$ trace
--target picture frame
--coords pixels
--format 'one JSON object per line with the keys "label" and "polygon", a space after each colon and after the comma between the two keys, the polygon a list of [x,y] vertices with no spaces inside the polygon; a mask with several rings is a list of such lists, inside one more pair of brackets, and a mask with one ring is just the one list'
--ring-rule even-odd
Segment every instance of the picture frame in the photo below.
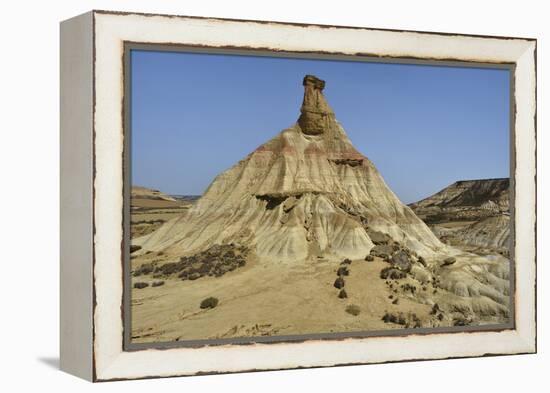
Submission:
{"label": "picture frame", "polygon": [[[98,11],[92,11],[61,23],[61,182],[60,349],[62,370],[91,381],[100,381],[315,367],[530,353],[536,351],[536,40],[531,38],[498,37],[335,26]],[[270,342],[255,339],[242,342],[225,341],[210,345],[131,346],[125,320],[130,312],[128,279],[129,237],[129,199],[128,94],[128,49],[150,46],[172,51],[185,50],[203,53],[247,53],[263,56],[289,56],[303,58],[432,64],[492,65],[511,69],[513,100],[511,143],[511,195],[513,282],[511,297],[514,307],[512,324],[501,329],[470,329],[374,335],[357,334],[334,337],[295,338]]]}

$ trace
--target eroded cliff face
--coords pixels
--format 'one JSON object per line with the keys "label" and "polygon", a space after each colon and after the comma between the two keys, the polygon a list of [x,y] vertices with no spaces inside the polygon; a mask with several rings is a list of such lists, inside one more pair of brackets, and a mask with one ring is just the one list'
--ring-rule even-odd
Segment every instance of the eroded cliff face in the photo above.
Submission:
{"label": "eroded cliff face", "polygon": [[510,183],[508,177],[498,179],[487,179],[458,181],[429,197],[410,205],[417,215],[423,219],[440,239],[453,245],[460,246],[466,246],[485,247],[500,251],[507,255],[510,238],[510,217],[509,212],[510,190]]}
{"label": "eroded cliff face", "polygon": [[417,253],[429,254],[443,246],[425,224],[407,206],[403,205],[388,187],[370,160],[357,151],[336,119],[323,94],[325,82],[308,74],[304,79],[304,96],[300,117],[296,124],[262,145],[234,166],[216,177],[203,196],[185,215],[166,224],[150,236],[138,241],[144,250],[168,250],[182,253],[197,252],[216,244],[236,243],[244,245],[261,257],[285,262],[319,258],[346,257],[354,258],[367,256],[373,245],[367,230],[381,231]]}

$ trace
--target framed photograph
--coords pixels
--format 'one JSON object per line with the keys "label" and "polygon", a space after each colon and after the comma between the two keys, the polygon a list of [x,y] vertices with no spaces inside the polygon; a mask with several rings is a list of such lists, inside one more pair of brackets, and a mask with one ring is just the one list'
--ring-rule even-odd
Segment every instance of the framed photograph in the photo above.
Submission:
{"label": "framed photograph", "polygon": [[61,23],[61,368],[91,381],[129,379],[528,353],[536,353],[536,39],[174,16],[93,11]]}

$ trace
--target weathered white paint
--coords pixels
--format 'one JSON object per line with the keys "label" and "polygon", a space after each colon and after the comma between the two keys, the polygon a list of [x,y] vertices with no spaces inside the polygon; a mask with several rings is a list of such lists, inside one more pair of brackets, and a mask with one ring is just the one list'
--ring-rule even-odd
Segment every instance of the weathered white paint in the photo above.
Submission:
{"label": "weathered white paint", "polygon": [[86,379],[92,379],[92,350],[93,344],[92,321],[93,310],[92,287],[92,242],[93,238],[92,211],[92,186],[93,180],[92,139],[93,61],[92,12],[64,21],[60,28],[61,57],[60,62],[61,85],[60,110],[61,114],[60,129],[60,241],[60,369]]}

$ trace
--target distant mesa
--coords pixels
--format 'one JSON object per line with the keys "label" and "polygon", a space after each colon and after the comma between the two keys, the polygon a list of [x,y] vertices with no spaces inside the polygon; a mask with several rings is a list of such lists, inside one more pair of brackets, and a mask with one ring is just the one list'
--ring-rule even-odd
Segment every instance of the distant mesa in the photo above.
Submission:
{"label": "distant mesa", "polygon": [[445,188],[433,195],[410,205],[412,208],[425,208],[433,206],[448,207],[458,207],[462,206],[477,207],[481,207],[485,205],[492,205],[499,210],[509,210],[509,191],[510,183],[509,178],[494,178],[492,179],[464,180],[458,181]]}
{"label": "distant mesa", "polygon": [[162,208],[179,207],[183,205],[189,205],[194,201],[188,201],[168,195],[158,190],[140,186],[132,186],[131,188],[130,203],[132,207],[141,208]]}
{"label": "distant mesa", "polygon": [[491,248],[507,255],[510,244],[510,183],[509,178],[497,178],[493,179],[465,180],[458,181],[429,197],[410,205],[417,215],[425,221],[442,241],[457,246],[471,246]]}

